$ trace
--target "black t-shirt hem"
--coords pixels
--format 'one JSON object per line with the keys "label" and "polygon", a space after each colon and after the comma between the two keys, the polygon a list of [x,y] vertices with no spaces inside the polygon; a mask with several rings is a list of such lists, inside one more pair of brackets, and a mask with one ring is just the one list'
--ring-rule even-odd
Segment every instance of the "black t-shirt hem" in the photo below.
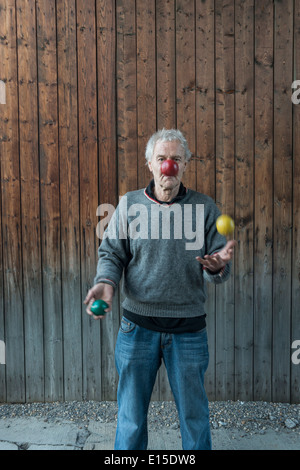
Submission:
{"label": "black t-shirt hem", "polygon": [[200,316],[188,318],[159,317],[150,317],[136,314],[125,309],[123,309],[123,314],[126,319],[144,328],[155,331],[160,332],[176,334],[177,333],[194,332],[199,331],[206,327],[206,314]]}

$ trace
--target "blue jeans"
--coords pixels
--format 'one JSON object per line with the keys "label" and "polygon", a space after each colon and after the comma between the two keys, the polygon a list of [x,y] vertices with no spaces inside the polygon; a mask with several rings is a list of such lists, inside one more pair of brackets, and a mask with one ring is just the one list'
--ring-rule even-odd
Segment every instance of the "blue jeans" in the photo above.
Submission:
{"label": "blue jeans", "polygon": [[163,357],[179,416],[183,450],[211,450],[208,401],[204,387],[204,375],[208,365],[208,350],[206,329],[193,333],[172,334],[153,331],[141,327],[123,317],[121,323],[116,345],[115,356],[117,370],[119,375],[118,395],[118,419],[115,443],[115,450],[146,450],[148,442],[147,415],[150,401],[158,370]]}

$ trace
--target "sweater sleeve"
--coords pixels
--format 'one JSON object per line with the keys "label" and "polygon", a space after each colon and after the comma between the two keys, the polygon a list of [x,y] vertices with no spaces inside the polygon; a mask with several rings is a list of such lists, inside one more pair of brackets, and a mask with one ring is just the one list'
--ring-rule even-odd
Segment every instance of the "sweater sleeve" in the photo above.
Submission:
{"label": "sweater sleeve", "polygon": [[223,283],[224,282],[229,278],[231,270],[231,263],[227,263],[219,272],[215,273],[210,272],[206,269],[203,270],[203,275],[205,280],[212,283],[217,284]]}
{"label": "sweater sleeve", "polygon": [[116,288],[120,281],[123,271],[131,257],[129,244],[127,236],[127,230],[126,209],[124,204],[121,200],[110,221],[98,250],[98,258],[97,271],[94,280],[94,284],[101,282],[107,283]]}

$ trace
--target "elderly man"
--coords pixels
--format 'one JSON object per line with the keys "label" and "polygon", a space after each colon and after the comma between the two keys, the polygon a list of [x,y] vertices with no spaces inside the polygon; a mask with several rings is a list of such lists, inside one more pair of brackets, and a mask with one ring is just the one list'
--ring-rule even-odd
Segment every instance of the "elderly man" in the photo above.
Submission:
{"label": "elderly man", "polygon": [[[146,150],[146,159],[153,178],[147,188],[127,193],[121,200],[110,222],[99,249],[99,259],[94,287],[89,291],[85,300],[88,315],[93,315],[90,308],[95,299],[103,299],[108,303],[110,312],[114,291],[124,273],[124,290],[123,315],[116,344],[115,357],[119,377],[118,392],[118,420],[115,444],[115,449],[130,450],[145,450],[148,442],[147,417],[149,404],[158,369],[163,358],[179,415],[183,450],[211,449],[208,402],[204,387],[204,375],[208,365],[208,351],[204,304],[206,299],[205,280],[217,284],[223,282],[229,277],[234,241],[227,242],[216,230],[216,220],[220,213],[212,199],[205,195],[184,187],[181,181],[191,155],[186,140],[180,131],[164,129],[155,133],[148,142]],[[177,174],[168,176],[162,172],[162,165],[167,159],[177,162]]]}

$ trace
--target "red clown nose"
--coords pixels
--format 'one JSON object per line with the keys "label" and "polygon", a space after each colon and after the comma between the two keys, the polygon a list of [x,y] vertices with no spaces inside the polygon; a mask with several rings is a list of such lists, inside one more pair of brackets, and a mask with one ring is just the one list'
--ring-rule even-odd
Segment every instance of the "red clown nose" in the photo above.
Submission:
{"label": "red clown nose", "polygon": [[173,160],[172,159],[168,159],[164,161],[161,166],[161,172],[166,176],[176,176],[178,172],[179,168],[177,163]]}

